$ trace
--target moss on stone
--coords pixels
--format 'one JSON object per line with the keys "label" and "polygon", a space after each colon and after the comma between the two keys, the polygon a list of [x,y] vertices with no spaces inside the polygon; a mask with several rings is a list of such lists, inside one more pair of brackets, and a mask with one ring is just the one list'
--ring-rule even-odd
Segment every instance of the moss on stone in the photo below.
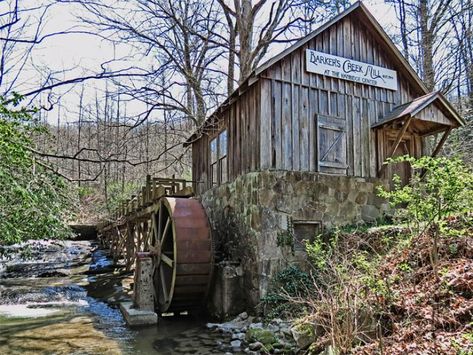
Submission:
{"label": "moss on stone", "polygon": [[272,348],[272,344],[277,343],[278,341],[274,334],[270,331],[266,329],[262,329],[256,328],[254,329],[249,329],[246,334],[246,340],[249,342],[261,342],[266,349]]}
{"label": "moss on stone", "polygon": [[314,327],[313,324],[307,323],[306,322],[302,323],[296,324],[294,328],[299,332],[302,334],[312,337],[316,336],[315,335]]}

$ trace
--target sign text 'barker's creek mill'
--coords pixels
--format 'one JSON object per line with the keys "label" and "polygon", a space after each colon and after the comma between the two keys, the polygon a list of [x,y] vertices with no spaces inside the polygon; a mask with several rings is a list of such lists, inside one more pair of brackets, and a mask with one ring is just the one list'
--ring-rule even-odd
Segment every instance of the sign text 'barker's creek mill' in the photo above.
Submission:
{"label": "sign text 'barker's creek mill'", "polygon": [[306,54],[306,70],[310,72],[341,79],[384,88],[396,91],[398,86],[397,83],[397,75],[396,71],[373,65],[345,58],[307,49]]}

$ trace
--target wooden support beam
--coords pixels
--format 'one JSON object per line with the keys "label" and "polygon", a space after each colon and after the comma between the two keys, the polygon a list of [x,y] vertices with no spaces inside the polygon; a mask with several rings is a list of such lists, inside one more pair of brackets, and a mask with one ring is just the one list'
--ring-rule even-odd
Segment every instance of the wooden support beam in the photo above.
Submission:
{"label": "wooden support beam", "polygon": [[151,188],[152,182],[151,175],[148,174],[146,177],[145,194],[145,205],[148,205],[151,201]]}
{"label": "wooden support beam", "polygon": [[[399,145],[402,139],[408,128],[411,121],[412,121],[412,117],[409,117],[404,123],[404,124],[398,134],[394,144],[389,151],[387,155],[384,160],[385,161],[393,156]],[[384,171],[386,164],[383,163],[378,172],[378,176],[381,176]]]}
{"label": "wooden support beam", "polygon": [[436,157],[442,148],[445,142],[453,128],[454,127],[450,127],[445,130],[445,131],[437,145],[432,154],[432,157]]}
{"label": "wooden support beam", "polygon": [[[433,152],[431,156],[433,157],[431,158],[435,158],[442,148],[451,131],[453,130],[453,127],[450,127],[445,130],[445,131]],[[423,179],[427,171],[424,169],[423,169],[420,174],[421,179]]]}

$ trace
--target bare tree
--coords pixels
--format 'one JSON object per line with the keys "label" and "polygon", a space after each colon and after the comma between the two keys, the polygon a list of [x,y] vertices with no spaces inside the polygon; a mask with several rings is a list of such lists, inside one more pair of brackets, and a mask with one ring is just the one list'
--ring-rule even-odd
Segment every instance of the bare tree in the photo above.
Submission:
{"label": "bare tree", "polygon": [[[295,20],[288,18],[289,11],[296,3],[292,0],[279,0],[271,3],[266,0],[260,0],[254,3],[250,0],[234,0],[232,5],[228,4],[226,0],[218,0],[227,20],[230,35],[228,43],[230,54],[228,77],[228,90],[234,88],[230,85],[234,80],[233,62],[234,54],[238,57],[238,61],[240,69],[239,78],[239,83],[242,83],[251,73],[256,67],[267,52],[269,45],[282,35]],[[266,10],[265,19],[260,26],[257,21]]]}
{"label": "bare tree", "polygon": [[457,36],[453,35],[455,25],[464,14],[472,11],[473,5],[460,0],[388,0],[387,3],[392,3],[395,7],[399,22],[399,35],[403,54],[410,61],[420,74],[429,90],[440,89],[445,93],[449,93],[455,87],[460,71],[458,57],[460,53],[461,42]]}
{"label": "bare tree", "polygon": [[[151,110],[176,110],[192,120],[197,127],[203,122],[210,107],[219,101],[215,98],[215,92],[219,92],[220,77],[222,73],[217,64],[223,49],[216,45],[213,38],[221,25],[218,11],[212,2],[203,2],[196,0],[188,0],[176,2],[169,0],[152,0],[112,1],[98,2],[83,0],[71,1],[79,3],[86,12],[80,18],[92,29],[111,42],[118,43],[125,41],[133,47],[135,61],[138,57],[150,64],[148,76],[139,83],[121,81],[122,91],[127,91],[131,98],[146,103]],[[162,97],[166,97],[166,107],[162,106]],[[165,85],[161,85],[163,76]],[[152,70],[157,66],[159,70]]]}
{"label": "bare tree", "polygon": [[[313,30],[312,26],[321,21],[318,17],[320,10],[331,15],[349,6],[349,0],[340,0],[333,2],[328,2],[321,0],[261,0],[254,2],[250,0],[217,0],[225,16],[227,31],[227,37],[219,36],[221,45],[227,48],[228,58],[227,83],[227,96],[233,92],[235,82],[242,83],[261,62],[272,43],[287,43],[294,42],[302,36],[307,35],[309,31]],[[238,82],[236,79],[235,65],[239,66]]]}

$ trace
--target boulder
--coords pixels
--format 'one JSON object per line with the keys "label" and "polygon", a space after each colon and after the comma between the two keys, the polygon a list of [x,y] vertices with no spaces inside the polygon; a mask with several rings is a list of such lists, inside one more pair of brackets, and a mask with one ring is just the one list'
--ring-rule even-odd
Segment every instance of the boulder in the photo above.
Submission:
{"label": "boulder", "polygon": [[257,341],[249,344],[249,349],[253,351],[257,351],[261,349],[263,346],[263,344],[261,342]]}
{"label": "boulder", "polygon": [[300,349],[305,349],[311,345],[316,339],[314,327],[311,324],[305,323],[303,324],[297,325],[291,328],[291,332],[294,340]]}

